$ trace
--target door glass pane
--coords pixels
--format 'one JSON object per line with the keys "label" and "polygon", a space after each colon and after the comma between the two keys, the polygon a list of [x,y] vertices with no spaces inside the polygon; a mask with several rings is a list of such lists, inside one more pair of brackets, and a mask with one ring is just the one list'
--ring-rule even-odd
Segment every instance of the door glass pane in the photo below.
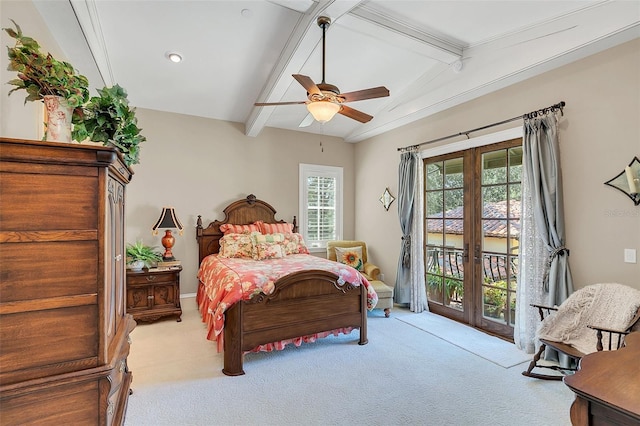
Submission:
{"label": "door glass pane", "polygon": [[463,158],[457,158],[453,159],[447,160],[444,163],[445,174],[444,179],[445,188],[462,188],[464,185],[463,162]]}
{"label": "door glass pane", "polygon": [[513,255],[517,255],[518,253],[520,233],[520,219],[509,220],[509,232],[508,236],[509,242],[509,253]]}
{"label": "door glass pane", "polygon": [[427,219],[427,244],[431,245],[440,246],[444,246],[443,219]]}
{"label": "door glass pane", "polygon": [[445,203],[444,207],[445,211],[445,217],[452,218],[462,218],[463,214],[464,206],[463,189],[455,189],[451,190],[444,190],[444,197]]}
{"label": "door glass pane", "polygon": [[426,183],[425,188],[433,190],[442,189],[443,185],[443,174],[442,172],[443,168],[443,164],[442,162],[427,164],[425,175]]}
{"label": "door glass pane", "polygon": [[511,214],[512,217],[520,217],[520,203],[522,195],[521,192],[522,192],[521,183],[509,184],[509,199],[512,201],[518,201],[517,206],[517,211],[512,211]]}
{"label": "door glass pane", "polygon": [[522,147],[520,146],[508,150],[509,162],[509,182],[520,182],[522,179]]}
{"label": "door glass pane", "polygon": [[505,310],[507,298],[507,291],[502,285],[502,283],[496,283],[497,285],[490,286],[488,285],[483,285],[483,317],[494,320],[501,322],[505,319]]}
{"label": "door glass pane", "polygon": [[506,254],[508,251],[507,224],[507,220],[482,220],[483,228],[483,236],[482,247],[484,251],[494,252]]}
{"label": "door glass pane", "polygon": [[506,150],[500,150],[482,154],[482,184],[485,185],[501,183],[505,183],[507,180],[507,167]]}
{"label": "door glass pane", "polygon": [[491,186],[482,186],[482,200],[483,208],[482,217],[487,219],[496,218],[507,218],[507,185],[491,185]]}
{"label": "door glass pane", "polygon": [[443,195],[443,191],[428,191],[426,194],[426,212],[428,218],[443,217],[444,208]]}
{"label": "door glass pane", "polygon": [[463,311],[463,279],[445,278],[445,305],[451,308],[459,311]]}
{"label": "door glass pane", "polygon": [[427,273],[427,294],[428,298],[431,302],[435,302],[440,304],[444,304],[443,287],[443,278],[441,275],[433,273]]}
{"label": "door glass pane", "polygon": [[463,249],[464,237],[464,221],[461,219],[445,219],[445,241],[444,245],[455,248],[459,249]]}

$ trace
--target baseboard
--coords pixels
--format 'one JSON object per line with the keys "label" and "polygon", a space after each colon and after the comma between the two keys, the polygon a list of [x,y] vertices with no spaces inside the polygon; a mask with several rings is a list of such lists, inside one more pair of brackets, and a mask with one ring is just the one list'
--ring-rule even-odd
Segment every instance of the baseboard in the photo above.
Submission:
{"label": "baseboard", "polygon": [[196,297],[196,293],[185,293],[187,294],[182,294],[180,295],[180,299],[190,298],[194,298]]}

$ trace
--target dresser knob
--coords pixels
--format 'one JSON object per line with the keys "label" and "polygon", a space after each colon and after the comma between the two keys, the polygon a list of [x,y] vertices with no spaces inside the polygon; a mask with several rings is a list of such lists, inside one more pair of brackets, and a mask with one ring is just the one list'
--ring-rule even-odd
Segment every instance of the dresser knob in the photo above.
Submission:
{"label": "dresser knob", "polygon": [[154,281],[156,278],[156,276],[152,275],[148,275],[150,276],[146,276],[146,280],[149,281]]}

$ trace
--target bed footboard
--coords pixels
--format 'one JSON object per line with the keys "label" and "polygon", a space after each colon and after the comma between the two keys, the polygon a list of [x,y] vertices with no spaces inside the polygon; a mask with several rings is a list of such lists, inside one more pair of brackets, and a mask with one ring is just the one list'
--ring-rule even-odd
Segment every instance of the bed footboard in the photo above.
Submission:
{"label": "bed footboard", "polygon": [[367,294],[365,286],[354,286],[349,283],[340,284],[335,274],[319,270],[311,270],[294,273],[276,281],[274,293],[267,295],[261,294],[248,301],[237,303],[226,312],[224,334],[224,374],[232,376],[244,374],[243,367],[244,353],[259,345],[346,327],[360,328],[359,345],[367,344]]}

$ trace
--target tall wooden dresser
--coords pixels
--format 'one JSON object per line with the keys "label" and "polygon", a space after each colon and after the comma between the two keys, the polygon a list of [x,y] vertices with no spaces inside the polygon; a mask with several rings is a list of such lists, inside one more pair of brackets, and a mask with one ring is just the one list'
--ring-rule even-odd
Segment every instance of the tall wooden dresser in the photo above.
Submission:
{"label": "tall wooden dresser", "polygon": [[115,150],[105,147],[0,138],[0,425],[123,425],[132,376],[126,365],[130,342],[129,334],[135,326],[133,318],[125,312],[124,199],[126,186],[133,174]]}

